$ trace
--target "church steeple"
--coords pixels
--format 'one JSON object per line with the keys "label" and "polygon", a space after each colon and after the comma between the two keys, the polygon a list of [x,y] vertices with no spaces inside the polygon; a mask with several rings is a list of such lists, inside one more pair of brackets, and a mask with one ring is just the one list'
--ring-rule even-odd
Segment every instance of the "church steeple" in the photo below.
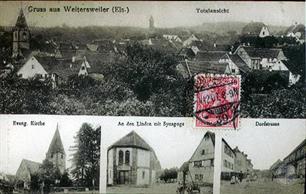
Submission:
{"label": "church steeple", "polygon": [[65,170],[65,162],[66,156],[64,148],[60,135],[58,127],[58,123],[57,126],[55,133],[49,146],[48,152],[47,152],[46,156],[47,160],[51,161],[53,164],[54,165],[59,168],[59,169],[62,174]]}
{"label": "church steeple", "polygon": [[64,148],[62,142],[59,131],[58,126],[58,125],[57,123],[57,127],[54,135],[50,145],[49,146],[48,153],[55,153],[60,152],[65,154]]}
{"label": "church steeple", "polygon": [[155,26],[154,25],[154,21],[153,16],[150,16],[149,23],[149,28],[150,30],[154,30]]}
{"label": "church steeple", "polygon": [[28,28],[28,27],[25,16],[24,17],[23,9],[20,9],[19,15],[17,19],[15,27],[18,28]]}
{"label": "church steeple", "polygon": [[22,57],[23,55],[23,51],[25,50],[29,50],[30,48],[30,33],[26,20],[25,16],[22,9],[21,8],[18,17],[14,28],[13,29],[13,51],[12,56],[13,58]]}

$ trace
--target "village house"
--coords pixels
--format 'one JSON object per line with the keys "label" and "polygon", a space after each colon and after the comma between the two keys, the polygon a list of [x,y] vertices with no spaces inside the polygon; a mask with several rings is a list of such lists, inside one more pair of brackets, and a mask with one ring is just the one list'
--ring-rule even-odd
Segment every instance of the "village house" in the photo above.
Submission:
{"label": "village house", "polygon": [[[193,182],[199,185],[209,184],[213,183],[214,170],[215,148],[215,134],[209,131],[205,133],[203,138],[191,157],[188,161],[183,164],[179,171],[178,176],[178,181],[184,184]],[[251,161],[244,156],[245,168],[239,163],[242,158],[236,155],[238,149],[237,147],[236,151],[232,149],[226,141],[222,137],[222,141],[221,160],[222,161],[221,168],[221,179],[226,180],[230,180],[232,176],[235,176],[242,171],[251,172],[253,168]]]}
{"label": "village house", "polygon": [[301,177],[305,178],[306,162],[306,154],[305,156],[306,150],[306,139],[304,139],[294,150],[281,161],[280,159],[275,162],[270,168],[271,171],[275,178],[282,178],[297,177]]}
{"label": "village house", "polygon": [[295,23],[295,24],[290,26],[285,32],[285,36],[290,37],[291,37],[295,38],[298,42],[302,44],[303,43],[305,42],[305,26],[302,24]]}
{"label": "village house", "polygon": [[181,38],[177,35],[165,34],[163,34],[163,38],[165,38],[165,39],[170,41],[171,42],[178,42],[182,43],[182,42]]}
{"label": "village house", "polygon": [[270,170],[272,174],[273,178],[276,178],[285,176],[285,166],[283,162],[283,160],[282,162],[279,158],[275,163],[274,162],[270,168]]}
{"label": "village house", "polygon": [[176,68],[179,73],[185,78],[188,78],[193,76],[199,73],[208,73],[223,74],[227,73],[228,69],[230,69],[228,61],[222,60],[222,57],[227,53],[224,51],[199,51],[195,57],[191,60],[186,59],[183,61],[179,62],[179,63]]}
{"label": "village house", "polygon": [[197,185],[202,185],[206,183],[213,183],[214,166],[215,140],[215,134],[211,132],[207,132],[203,137],[200,143],[189,160],[185,163],[183,165],[187,167],[188,170],[186,171],[182,168],[181,168],[179,173],[178,174],[178,180],[179,182],[188,183],[193,182],[199,184]]}
{"label": "village house", "polygon": [[123,184],[141,186],[150,185],[155,183],[157,179],[157,175],[160,171],[161,167],[156,155],[152,147],[148,144],[134,131],[132,131],[109,147],[107,153],[107,185],[121,185]]}
{"label": "village house", "polygon": [[251,36],[263,38],[269,36],[270,36],[270,32],[268,28],[264,23],[260,22],[252,22],[248,24],[242,29],[242,35],[247,36]]}
{"label": "village house", "polygon": [[226,141],[222,138],[222,152],[221,159],[222,163],[221,170],[221,179],[230,180],[230,179],[234,174],[235,170],[234,167],[235,163],[236,155],[234,151]]}
{"label": "village house", "polygon": [[282,49],[276,48],[256,48],[252,46],[249,46],[241,45],[235,50],[234,54],[239,56],[248,66],[251,70],[261,70],[272,71],[287,72],[288,74],[288,78],[289,86],[294,84],[299,81],[300,77],[300,75],[292,73],[289,69],[290,67],[290,63],[284,54]]}
{"label": "village house", "polygon": [[228,63],[228,65],[226,67],[225,73],[228,74],[232,74],[237,75],[246,74],[250,72],[251,70],[246,63],[242,60],[240,56],[236,54],[233,54],[230,52],[221,57],[219,61]]}
{"label": "village house", "polygon": [[183,42],[183,46],[186,47],[190,46],[193,42],[197,42],[201,40],[199,39],[193,34],[191,36],[184,41]]}
{"label": "village house", "polygon": [[[59,169],[60,173],[64,173],[66,169],[66,156],[65,152],[57,125],[57,128],[50,144],[48,150],[46,154],[46,160],[52,162],[55,167]],[[30,184],[31,180],[31,176],[39,172],[42,164],[37,162],[32,161],[25,159],[23,159],[16,173],[16,180],[18,180],[18,184],[17,187],[20,188],[29,189]]]}
{"label": "village house", "polygon": [[235,158],[235,162],[234,169],[237,173],[238,172],[245,174],[248,173],[248,169],[249,169],[248,167],[247,154],[243,153],[245,152],[240,151],[238,147],[237,146],[234,150],[236,156]]}

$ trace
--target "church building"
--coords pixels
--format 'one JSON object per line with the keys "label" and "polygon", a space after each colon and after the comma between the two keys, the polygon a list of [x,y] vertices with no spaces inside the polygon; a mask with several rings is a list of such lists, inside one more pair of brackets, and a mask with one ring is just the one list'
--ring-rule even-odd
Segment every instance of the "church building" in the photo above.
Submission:
{"label": "church building", "polygon": [[108,148],[107,156],[108,160],[107,167],[107,185],[120,185],[124,184],[140,186],[150,185],[155,183],[157,179],[156,173],[157,175],[161,169],[160,163],[153,149],[134,131],[133,131],[128,134],[116,142]]}
{"label": "church building", "polygon": [[[49,148],[46,154],[46,159],[53,163],[53,165],[59,169],[60,173],[64,174],[66,167],[66,156],[65,152],[57,125],[57,128],[51,142],[49,146]],[[22,188],[28,189],[30,187],[31,177],[34,174],[38,173],[40,170],[42,164],[37,162],[32,161],[25,159],[23,159],[16,173],[16,180],[18,180],[18,184],[17,187]]]}
{"label": "church building", "polygon": [[63,174],[66,168],[66,156],[65,152],[60,135],[58,128],[58,125],[57,128],[50,145],[47,153],[46,154],[46,159],[53,163],[53,165],[57,167],[60,171]]}
{"label": "church building", "polygon": [[14,28],[13,29],[13,46],[12,57],[15,58],[22,57],[24,56],[24,52],[30,49],[30,33],[26,20],[25,16],[22,9],[20,9],[20,12],[16,23]]}

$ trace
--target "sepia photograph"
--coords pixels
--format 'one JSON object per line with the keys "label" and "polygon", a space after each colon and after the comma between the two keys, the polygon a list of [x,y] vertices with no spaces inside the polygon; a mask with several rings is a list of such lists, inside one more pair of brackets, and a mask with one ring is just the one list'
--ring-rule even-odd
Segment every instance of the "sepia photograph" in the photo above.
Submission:
{"label": "sepia photograph", "polygon": [[282,127],[263,127],[254,129],[252,125],[246,125],[240,130],[233,133],[223,134],[221,158],[221,181],[220,194],[266,194],[300,194],[305,193],[305,175],[306,159],[305,155],[306,147],[306,140],[305,121],[300,120],[290,122],[282,121]]}
{"label": "sepia photograph", "polygon": [[79,1],[75,2],[53,1],[44,2],[32,1],[6,1],[0,3],[0,82],[1,86],[0,107],[0,114],[41,114],[66,115],[135,116],[182,117],[194,116],[195,76],[201,73],[224,75],[241,75],[241,96],[236,113],[242,118],[306,118],[305,39],[305,2],[156,2],[108,2]]}
{"label": "sepia photograph", "polygon": [[203,130],[195,130],[190,127],[174,128],[166,129],[162,127],[156,127],[149,129],[142,127],[130,127],[120,128],[116,128],[104,130],[101,142],[102,157],[101,158],[101,181],[106,184],[105,192],[100,190],[103,193],[129,193],[133,194],[142,193],[179,194],[195,193],[208,194],[213,194],[214,170],[215,133]]}
{"label": "sepia photograph", "polygon": [[33,116],[24,116],[5,120],[1,118],[1,123],[12,122],[0,127],[0,194],[11,194],[15,193],[26,194],[67,193],[99,193],[100,151],[101,128],[96,121],[90,122],[94,119],[65,118],[55,117],[41,118],[40,125],[33,125],[31,119],[38,118]]}

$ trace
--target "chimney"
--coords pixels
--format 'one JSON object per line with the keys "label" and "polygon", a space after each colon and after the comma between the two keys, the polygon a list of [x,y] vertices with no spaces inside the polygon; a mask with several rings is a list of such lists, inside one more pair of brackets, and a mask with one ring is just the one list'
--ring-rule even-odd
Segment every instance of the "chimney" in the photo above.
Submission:
{"label": "chimney", "polygon": [[217,46],[217,44],[215,42],[213,46],[214,46],[215,49]]}

